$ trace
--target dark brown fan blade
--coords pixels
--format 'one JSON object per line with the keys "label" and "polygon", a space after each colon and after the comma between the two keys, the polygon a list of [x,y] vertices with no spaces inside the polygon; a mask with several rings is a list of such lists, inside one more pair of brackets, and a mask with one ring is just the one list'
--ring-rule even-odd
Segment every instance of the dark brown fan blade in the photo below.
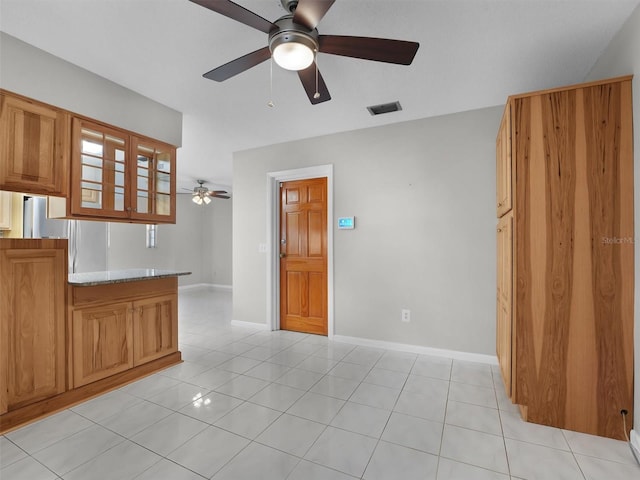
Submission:
{"label": "dark brown fan blade", "polygon": [[306,27],[310,30],[315,29],[321,20],[336,0],[299,0],[293,18],[293,22]]}
{"label": "dark brown fan blade", "polygon": [[327,101],[331,99],[330,93],[329,93],[325,83],[319,71],[318,74],[318,87],[317,92],[321,95],[317,98],[314,98],[316,91],[316,65],[314,61],[307,69],[298,71],[299,77],[307,94],[310,101],[313,105]]}
{"label": "dark brown fan blade", "polygon": [[271,53],[268,47],[264,47],[260,49],[238,58],[212,70],[204,74],[203,77],[220,82],[224,81],[257,65],[267,60],[271,57]]}
{"label": "dark brown fan blade", "polygon": [[268,34],[272,29],[278,28],[273,23],[235,3],[228,0],[190,0],[192,2],[232,19],[261,31]]}
{"label": "dark brown fan blade", "polygon": [[208,191],[207,194],[211,196],[216,196],[220,194],[225,194],[229,192],[225,191]]}
{"label": "dark brown fan blade", "polygon": [[398,64],[407,65],[411,64],[419,47],[419,43],[399,40],[349,36],[325,35],[320,35],[319,40],[320,52],[324,53],[376,61]]}
{"label": "dark brown fan blade", "polygon": [[229,199],[231,197],[227,195],[212,195],[212,197],[225,199]]}

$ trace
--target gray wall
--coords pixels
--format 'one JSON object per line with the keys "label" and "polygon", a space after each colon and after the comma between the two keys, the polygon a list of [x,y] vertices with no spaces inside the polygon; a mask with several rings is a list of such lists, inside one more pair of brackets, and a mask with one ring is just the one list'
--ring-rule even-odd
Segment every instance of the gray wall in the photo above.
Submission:
{"label": "gray wall", "polygon": [[[613,39],[594,66],[588,76],[589,80],[625,75],[634,74],[633,87],[634,141],[635,197],[635,217],[636,239],[638,238],[637,231],[640,226],[640,185],[638,180],[640,176],[640,7],[637,7],[633,13]],[[634,346],[636,379],[640,372],[640,256],[636,248],[635,253],[635,339]],[[635,414],[634,427],[635,431],[640,433],[640,383],[636,380],[634,394],[635,398],[634,407]]]}
{"label": "gray wall", "polygon": [[[240,152],[234,154],[233,268],[234,296],[233,319],[261,323],[266,323],[266,254],[258,252],[258,245],[267,241],[267,172],[328,164],[334,164],[334,217],[356,215],[356,229],[352,231],[334,231],[335,334],[491,355],[495,355],[495,138],[503,107],[480,110],[331,135]],[[411,323],[401,323],[400,317],[401,308],[411,309]]]}
{"label": "gray wall", "polygon": [[178,146],[182,145],[182,114],[139,94],[43,51],[0,31],[0,88],[8,90],[98,120]]}
{"label": "gray wall", "polygon": [[232,204],[233,200],[213,199],[212,203],[205,207],[206,213],[203,224],[203,237],[206,239],[203,244],[203,257],[209,266],[202,279],[203,283],[232,287],[232,246],[233,242],[232,231]]}

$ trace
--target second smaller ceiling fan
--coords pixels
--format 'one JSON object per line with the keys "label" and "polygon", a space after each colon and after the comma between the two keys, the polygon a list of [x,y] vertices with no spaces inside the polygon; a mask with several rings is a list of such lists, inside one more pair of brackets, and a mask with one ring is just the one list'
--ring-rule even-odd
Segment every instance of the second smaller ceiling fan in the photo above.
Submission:
{"label": "second smaller ceiling fan", "polygon": [[198,185],[192,189],[194,190],[182,188],[192,193],[192,201],[198,205],[209,204],[212,197],[226,199],[230,198],[227,191],[221,190],[209,190],[205,185],[205,180],[198,179],[197,181]]}

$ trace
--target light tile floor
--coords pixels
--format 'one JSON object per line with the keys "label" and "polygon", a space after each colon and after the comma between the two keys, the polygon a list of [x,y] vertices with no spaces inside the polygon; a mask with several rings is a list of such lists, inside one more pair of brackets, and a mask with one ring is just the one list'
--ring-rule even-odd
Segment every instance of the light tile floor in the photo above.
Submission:
{"label": "light tile floor", "polygon": [[4,480],[38,479],[91,480],[193,480],[205,478],[243,480],[263,479],[316,480],[380,479],[463,480],[640,480],[640,471],[625,443],[523,422],[506,397],[497,368],[479,364],[332,342],[323,337],[287,332],[269,332],[231,326],[231,293],[209,290],[181,292],[179,300],[180,346],[185,362],[151,376],[0,437],[0,478]]}

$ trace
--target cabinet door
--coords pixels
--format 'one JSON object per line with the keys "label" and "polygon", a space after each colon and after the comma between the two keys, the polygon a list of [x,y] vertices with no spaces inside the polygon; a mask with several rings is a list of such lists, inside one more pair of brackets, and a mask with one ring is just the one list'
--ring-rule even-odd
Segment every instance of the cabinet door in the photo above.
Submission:
{"label": "cabinet door", "polygon": [[129,145],[128,136],[123,132],[81,119],[73,118],[73,155],[71,209],[71,214],[98,217],[127,218],[131,209],[127,200],[127,185],[126,180],[128,165]]}
{"label": "cabinet door", "polygon": [[496,140],[496,176],[497,195],[496,199],[497,205],[497,218],[501,217],[512,208],[512,162],[511,139],[511,115],[510,104],[508,103],[505,109]]}
{"label": "cabinet door", "polygon": [[514,208],[515,258],[516,282],[514,316],[516,328],[516,402],[527,406],[527,420],[570,430],[621,439],[623,435],[620,410],[628,410],[627,424],[633,421],[634,293],[633,134],[631,80],[540,93],[514,101],[514,153],[517,189]]}
{"label": "cabinet door", "polygon": [[513,259],[512,213],[508,213],[499,220],[497,231],[497,258],[498,262],[497,273],[497,300],[496,351],[507,395],[512,398],[512,331],[512,305]]}
{"label": "cabinet door", "polygon": [[68,192],[69,145],[68,141],[69,125],[69,115],[65,112],[43,104],[4,93],[1,93],[0,101],[0,189],[38,194],[66,196]]}
{"label": "cabinet door", "polygon": [[159,223],[175,222],[175,147],[147,139],[134,138],[132,138],[134,166],[132,166],[132,207],[131,218],[146,220],[150,223]]}
{"label": "cabinet door", "polygon": [[78,387],[123,371],[133,367],[132,320],[132,303],[117,303],[100,307],[80,309],[73,311],[72,329],[74,386]]}
{"label": "cabinet door", "polygon": [[45,242],[61,246],[54,248],[38,248],[30,243],[39,241],[0,239],[0,338],[0,414],[64,392],[66,386],[65,367],[65,296],[67,255],[63,240],[49,240]]}
{"label": "cabinet door", "polygon": [[136,301],[134,305],[134,366],[148,362],[174,352],[178,351],[177,333],[177,295],[166,295],[158,297]]}

